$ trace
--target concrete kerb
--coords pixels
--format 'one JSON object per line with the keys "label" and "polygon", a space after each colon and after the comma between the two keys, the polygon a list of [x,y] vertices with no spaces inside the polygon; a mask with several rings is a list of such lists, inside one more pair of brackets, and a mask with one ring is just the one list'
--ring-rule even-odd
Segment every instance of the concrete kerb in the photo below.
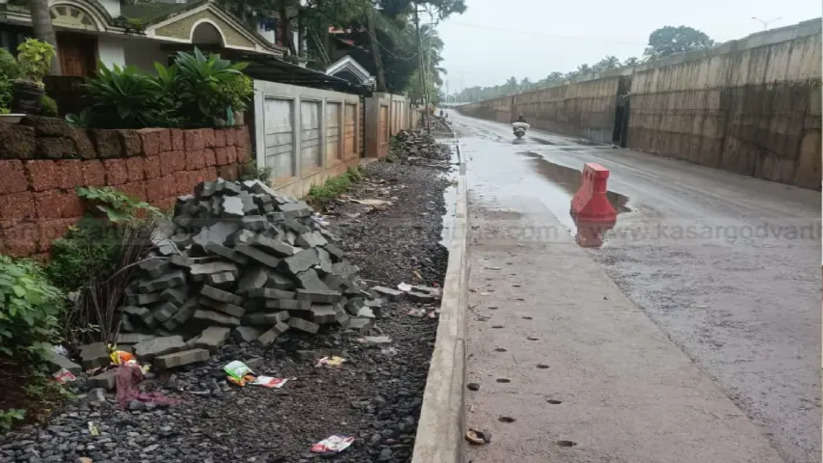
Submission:
{"label": "concrete kerb", "polygon": [[[467,239],[468,228],[466,166],[461,162],[459,170],[453,233],[444,285],[435,345],[433,352],[424,393],[413,453],[412,463],[444,463],[461,461],[464,426],[463,398],[465,378],[465,313],[467,301],[468,278]],[[459,144],[457,153],[460,160]]]}

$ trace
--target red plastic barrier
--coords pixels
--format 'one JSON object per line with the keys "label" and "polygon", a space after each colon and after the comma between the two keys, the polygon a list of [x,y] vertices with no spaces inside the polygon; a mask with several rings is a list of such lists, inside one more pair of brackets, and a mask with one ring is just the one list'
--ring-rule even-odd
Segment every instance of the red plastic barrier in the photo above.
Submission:
{"label": "red plastic barrier", "polygon": [[586,163],[583,170],[583,176],[580,188],[574,196],[571,203],[571,212],[574,217],[579,220],[602,222],[615,222],[617,214],[615,210],[610,203],[606,195],[607,189],[607,180],[609,176],[609,170],[597,163]]}
{"label": "red plastic barrier", "polygon": [[616,222],[617,213],[607,198],[607,180],[609,176],[609,170],[597,163],[585,163],[581,185],[571,202],[571,213],[577,226],[576,240],[581,246],[592,247],[600,246],[602,242],[602,236],[604,232],[613,227]]}

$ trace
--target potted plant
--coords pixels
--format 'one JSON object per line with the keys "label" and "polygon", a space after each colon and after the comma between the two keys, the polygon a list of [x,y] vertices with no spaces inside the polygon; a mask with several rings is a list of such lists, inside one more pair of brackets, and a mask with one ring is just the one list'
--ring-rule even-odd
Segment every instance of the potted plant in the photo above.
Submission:
{"label": "potted plant", "polygon": [[54,47],[46,42],[31,38],[19,45],[17,58],[20,73],[20,77],[14,81],[12,108],[15,112],[34,114],[40,113],[42,97],[45,93],[43,79],[51,67],[51,62],[55,55]]}

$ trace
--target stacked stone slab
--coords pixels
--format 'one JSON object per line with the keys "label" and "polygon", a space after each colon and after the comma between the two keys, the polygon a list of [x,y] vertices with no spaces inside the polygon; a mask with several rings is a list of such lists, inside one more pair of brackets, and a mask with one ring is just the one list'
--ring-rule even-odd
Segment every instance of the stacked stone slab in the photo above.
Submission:
{"label": "stacked stone slab", "polygon": [[357,267],[347,262],[335,238],[313,216],[313,210],[304,202],[280,195],[258,180],[240,182],[218,179],[198,184],[193,194],[178,197],[172,226],[156,234],[152,255],[141,263],[137,275],[127,288],[125,302],[121,310],[122,332],[164,337],[180,335],[188,341],[175,344],[177,352],[198,349],[194,354],[164,358],[164,364],[178,366],[189,360],[200,362],[229,338],[228,331],[235,331],[235,339],[269,345],[287,330],[316,334],[322,325],[338,325],[346,328],[361,329],[370,325],[369,308],[381,305],[362,286]]}

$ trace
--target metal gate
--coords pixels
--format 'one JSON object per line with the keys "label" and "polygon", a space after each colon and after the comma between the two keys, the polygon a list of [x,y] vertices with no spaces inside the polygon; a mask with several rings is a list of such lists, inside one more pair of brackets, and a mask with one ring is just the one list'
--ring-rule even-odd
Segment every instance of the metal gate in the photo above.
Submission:
{"label": "metal gate", "polygon": [[300,106],[301,124],[301,137],[300,141],[301,153],[300,159],[301,163],[301,169],[313,169],[322,166],[322,151],[320,127],[320,121],[321,103],[314,101],[302,101]]}
{"label": "metal gate", "polygon": [[342,158],[342,153],[340,149],[340,129],[341,103],[329,102],[326,105],[325,123],[326,139],[326,155],[328,160],[338,159]]}
{"label": "metal gate", "polygon": [[272,169],[272,177],[276,179],[290,177],[295,175],[295,158],[293,131],[294,117],[294,105],[292,101],[276,99],[266,99],[264,103],[265,139],[264,143],[265,151],[265,167]]}

